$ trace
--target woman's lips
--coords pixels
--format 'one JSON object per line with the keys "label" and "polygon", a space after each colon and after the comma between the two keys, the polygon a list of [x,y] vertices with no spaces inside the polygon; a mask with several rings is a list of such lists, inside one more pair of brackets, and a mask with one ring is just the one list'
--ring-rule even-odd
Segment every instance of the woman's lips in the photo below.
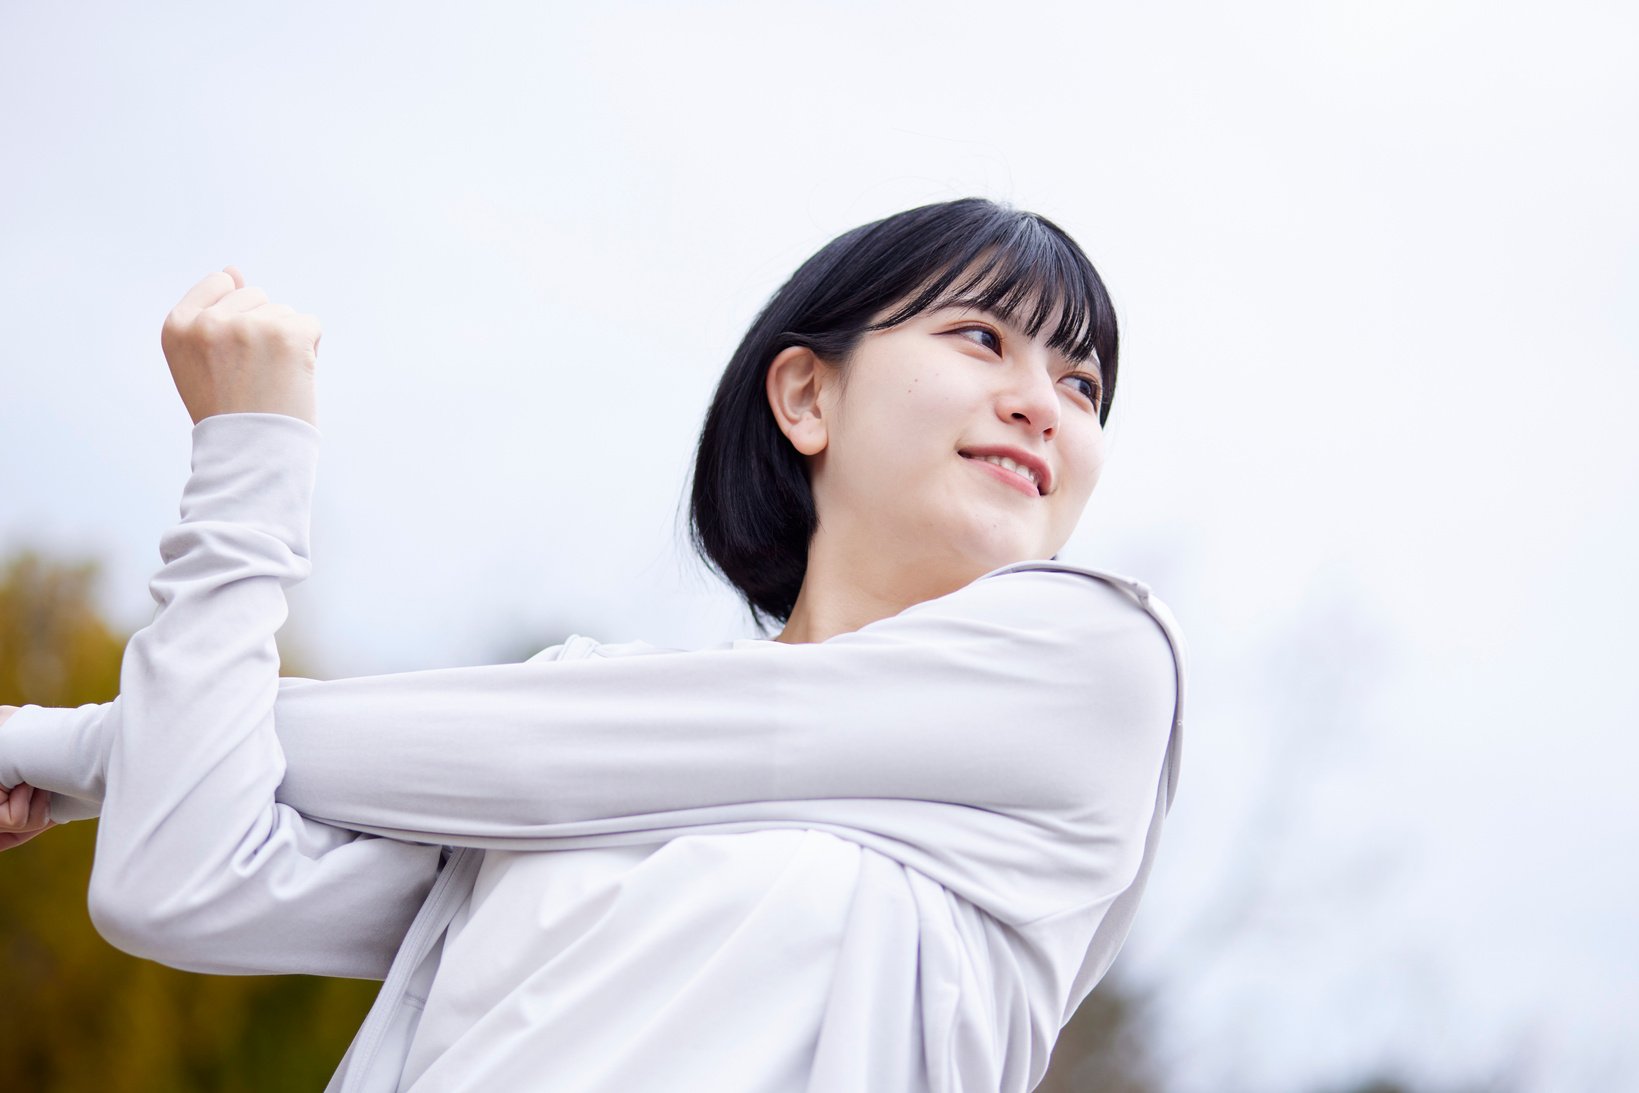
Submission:
{"label": "woman's lips", "polygon": [[1034,499],[1041,496],[1037,486],[1028,478],[988,461],[967,456],[961,456],[965,461]]}

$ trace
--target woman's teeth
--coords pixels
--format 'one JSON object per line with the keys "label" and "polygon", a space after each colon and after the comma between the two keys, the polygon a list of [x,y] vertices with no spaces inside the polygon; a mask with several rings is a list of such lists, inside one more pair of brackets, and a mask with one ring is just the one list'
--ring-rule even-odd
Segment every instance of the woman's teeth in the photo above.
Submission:
{"label": "woman's teeth", "polygon": [[1039,484],[1033,471],[1016,461],[1004,456],[994,455],[985,455],[969,457],[996,464],[1021,475],[1030,481],[1039,491]]}

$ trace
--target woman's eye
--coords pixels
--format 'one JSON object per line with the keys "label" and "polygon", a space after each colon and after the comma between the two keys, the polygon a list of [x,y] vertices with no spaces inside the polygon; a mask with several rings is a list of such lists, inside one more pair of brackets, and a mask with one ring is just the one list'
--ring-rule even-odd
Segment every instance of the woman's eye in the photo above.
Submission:
{"label": "woman's eye", "polygon": [[956,333],[963,334],[972,332],[986,335],[995,340],[995,351],[1000,352],[1000,337],[993,331],[987,327],[977,326],[961,327]]}
{"label": "woman's eye", "polygon": [[1101,392],[1096,378],[1084,373],[1072,373],[1064,378],[1084,385],[1083,392],[1096,409],[1099,405]]}

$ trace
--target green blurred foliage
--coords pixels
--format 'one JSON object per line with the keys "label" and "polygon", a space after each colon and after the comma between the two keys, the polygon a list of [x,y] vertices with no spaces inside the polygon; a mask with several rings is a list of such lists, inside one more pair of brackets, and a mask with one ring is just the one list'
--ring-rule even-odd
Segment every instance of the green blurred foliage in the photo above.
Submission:
{"label": "green blurred foliage", "polygon": [[[324,1087],[381,986],[376,981],[294,976],[218,976],[189,973],[125,954],[105,942],[90,922],[86,899],[96,835],[96,820],[62,824],[0,856],[0,978],[8,997],[0,1009],[0,1068],[8,1088],[74,1093],[317,1091]],[[32,550],[8,558],[0,572],[0,704],[66,706],[110,701],[118,694],[120,661],[129,636],[113,632],[98,615],[93,594],[100,567],[96,562],[55,564]],[[311,675],[282,648],[285,674]]]}

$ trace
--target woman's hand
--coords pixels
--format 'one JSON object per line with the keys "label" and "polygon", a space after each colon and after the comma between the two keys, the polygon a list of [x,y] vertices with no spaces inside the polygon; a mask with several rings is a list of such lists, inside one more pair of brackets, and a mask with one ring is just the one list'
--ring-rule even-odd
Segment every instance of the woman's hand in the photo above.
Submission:
{"label": "woman's hand", "polygon": [[[12,787],[0,786],[0,851],[10,849],[27,841],[56,824],[47,818],[50,795],[48,791],[40,791],[24,783]],[[0,705],[0,727],[8,720],[18,707]]]}
{"label": "woman's hand", "polygon": [[[50,794],[23,783],[13,787],[0,786],[0,851],[10,849],[32,838],[55,824],[47,818]],[[0,728],[10,718],[18,707],[0,705]]]}
{"label": "woman's hand", "polygon": [[265,412],[292,415],[316,426],[315,370],[321,326],[316,316],[299,313],[287,305],[271,303],[263,290],[246,286],[239,270],[231,265],[198,281],[168,314],[161,330],[161,343],[176,386],[195,425],[212,415],[240,412]]}
{"label": "woman's hand", "polygon": [[48,807],[51,794],[23,783],[9,789],[0,786],[0,851],[12,849],[57,824],[48,819]]}

